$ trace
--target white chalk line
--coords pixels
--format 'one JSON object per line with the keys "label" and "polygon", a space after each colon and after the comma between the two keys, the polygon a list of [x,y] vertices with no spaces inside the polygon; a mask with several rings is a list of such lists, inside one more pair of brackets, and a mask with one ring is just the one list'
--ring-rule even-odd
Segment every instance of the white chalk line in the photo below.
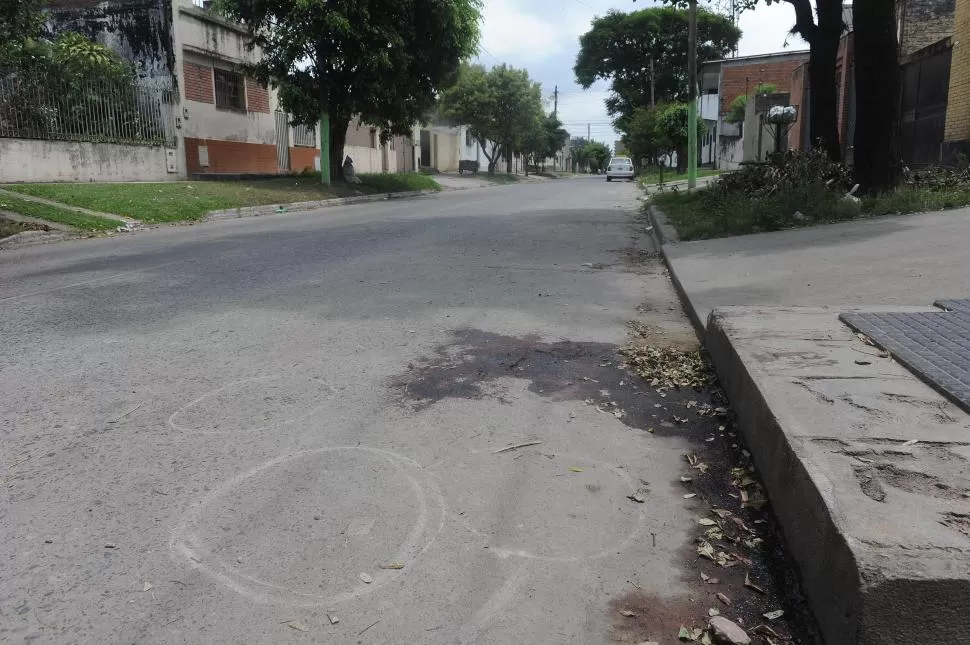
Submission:
{"label": "white chalk line", "polygon": [[[636,504],[637,522],[633,530],[615,547],[601,550],[592,554],[585,555],[561,556],[544,555],[533,553],[528,550],[489,546],[488,552],[502,559],[514,557],[530,560],[550,562],[571,563],[603,559],[614,555],[625,550],[643,533],[646,522],[646,516],[640,505]],[[631,477],[624,470],[605,462],[585,457],[583,461],[601,465],[613,471],[633,491],[634,483]],[[471,525],[465,518],[458,516],[453,517],[456,523],[487,542],[489,536]],[[481,454],[482,451],[470,451],[469,454]]]}
{"label": "white chalk line", "polygon": [[[311,408],[296,416],[277,422],[253,428],[235,428],[224,430],[207,430],[180,425],[175,420],[177,416],[186,412],[194,406],[225,391],[243,384],[254,382],[275,380],[284,377],[284,373],[274,375],[253,377],[235,380],[205,393],[178,409],[170,415],[167,421],[168,425],[175,430],[188,433],[209,434],[220,434],[248,432],[262,432],[278,426],[282,426],[304,420],[325,407],[330,399]],[[325,380],[321,378],[315,378],[329,393],[330,397],[336,394],[337,390]]]}
{"label": "white chalk line", "polygon": [[440,508],[438,527],[432,529],[422,547],[422,537],[427,530],[429,510],[426,492],[414,476],[403,469],[401,465],[420,470],[420,466],[408,457],[390,451],[360,446],[339,446],[305,450],[276,458],[259,465],[226,481],[187,511],[172,531],[169,546],[173,554],[185,558],[191,567],[204,573],[237,593],[261,604],[284,604],[296,607],[332,606],[372,592],[405,575],[408,569],[383,571],[376,576],[373,583],[360,585],[349,591],[328,596],[307,593],[259,579],[244,573],[209,553],[190,527],[199,520],[206,506],[228,493],[244,481],[270,468],[307,456],[342,450],[357,450],[374,454],[384,458],[406,478],[414,491],[418,501],[418,517],[395,561],[405,564],[413,562],[429,549],[443,529],[446,515],[445,501],[437,487],[431,484],[431,492]]}

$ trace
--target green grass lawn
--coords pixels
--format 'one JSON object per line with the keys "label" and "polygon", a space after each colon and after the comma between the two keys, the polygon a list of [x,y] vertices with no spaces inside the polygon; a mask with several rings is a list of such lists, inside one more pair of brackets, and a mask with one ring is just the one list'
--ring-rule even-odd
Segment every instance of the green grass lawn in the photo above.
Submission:
{"label": "green grass lawn", "polygon": [[114,230],[123,223],[119,221],[87,215],[49,205],[38,203],[4,195],[0,195],[0,209],[53,222],[69,225],[83,231],[103,231]]}
{"label": "green grass lawn", "polygon": [[706,188],[690,192],[669,190],[651,195],[651,202],[664,212],[682,240],[706,239],[773,231],[842,221],[860,218],[950,209],[970,205],[970,188],[957,188],[946,190],[934,190],[923,188],[902,187],[888,194],[863,198],[859,204],[844,199],[842,194],[819,185],[807,185],[792,188],[766,197],[752,198],[711,188]]}
{"label": "green grass lawn", "polygon": [[412,190],[436,190],[440,188],[432,178],[415,173],[360,175],[362,183],[353,185],[340,182],[326,188],[314,175],[243,181],[203,181],[150,183],[10,184],[3,188],[97,211],[127,216],[149,223],[161,223],[199,220],[210,211],[260,205],[289,203],[385,192],[398,192]]}
{"label": "green grass lawn", "polygon": [[[652,170],[649,170],[637,175],[637,179],[640,186],[648,186],[658,184],[660,180],[660,173]],[[670,170],[669,172],[665,171],[663,175],[663,179],[664,183],[687,180],[687,173],[678,173],[674,170]],[[711,169],[698,169],[697,178],[720,175],[722,171]]]}

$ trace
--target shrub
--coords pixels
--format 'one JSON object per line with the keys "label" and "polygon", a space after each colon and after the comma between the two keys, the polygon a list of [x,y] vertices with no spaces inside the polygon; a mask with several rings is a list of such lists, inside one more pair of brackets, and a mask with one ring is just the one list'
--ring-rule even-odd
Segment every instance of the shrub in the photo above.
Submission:
{"label": "shrub", "polygon": [[718,183],[718,189],[724,192],[739,193],[751,198],[755,198],[770,195],[779,191],[786,191],[794,187],[815,185],[822,186],[830,190],[844,192],[851,187],[851,170],[843,164],[831,161],[822,149],[816,149],[809,152],[789,151],[769,155],[767,163],[745,163],[740,170],[722,176]]}

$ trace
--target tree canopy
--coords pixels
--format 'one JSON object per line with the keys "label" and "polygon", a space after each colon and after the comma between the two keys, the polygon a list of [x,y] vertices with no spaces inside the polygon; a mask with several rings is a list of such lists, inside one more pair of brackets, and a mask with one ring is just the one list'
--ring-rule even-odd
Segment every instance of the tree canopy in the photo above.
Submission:
{"label": "tree canopy", "polygon": [[542,127],[541,86],[529,78],[528,72],[502,64],[488,69],[481,65],[463,65],[454,84],[441,93],[439,105],[442,116],[467,126],[488,160],[489,173],[493,173],[500,157],[505,156],[510,169],[512,152],[534,152],[543,147],[539,133]]}
{"label": "tree canopy", "polygon": [[612,155],[612,149],[602,142],[592,141],[585,144],[582,152],[582,156],[588,164],[592,172],[598,172],[605,168]]}
{"label": "tree canopy", "polygon": [[[598,80],[609,80],[611,93],[606,102],[608,112],[622,129],[624,121],[630,118],[636,109],[650,105],[650,64],[652,59],[656,77],[654,81],[656,103],[685,101],[688,94],[688,60],[686,43],[688,34],[688,11],[671,7],[655,7],[627,13],[612,11],[594,20],[591,29],[580,38],[580,50],[574,68],[577,82],[587,90]],[[712,60],[725,57],[737,46],[741,32],[728,17],[700,8],[697,16],[698,60]]]}
{"label": "tree canopy", "polygon": [[221,0],[220,7],[230,18],[244,22],[253,32],[252,46],[258,49],[259,59],[252,71],[257,77],[279,87],[282,107],[292,114],[296,123],[314,124],[323,112],[330,115],[331,175],[340,178],[343,146],[350,119],[357,115],[365,123],[381,128],[386,134],[407,134],[415,122],[426,118],[432,110],[438,90],[453,80],[461,61],[470,57],[478,50],[480,0],[308,0]]}
{"label": "tree canopy", "polygon": [[[688,106],[684,103],[664,103],[651,108],[646,107],[637,109],[628,123],[624,137],[624,141],[631,151],[633,158],[638,161],[644,158],[653,159],[676,152],[678,170],[683,170],[686,163],[688,139]],[[698,118],[695,125],[699,140],[706,130],[703,119]]]}

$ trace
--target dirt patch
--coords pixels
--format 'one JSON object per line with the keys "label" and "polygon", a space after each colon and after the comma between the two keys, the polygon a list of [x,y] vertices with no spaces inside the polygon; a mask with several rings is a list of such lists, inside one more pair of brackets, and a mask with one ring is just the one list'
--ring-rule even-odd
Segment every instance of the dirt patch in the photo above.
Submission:
{"label": "dirt patch", "polygon": [[[629,427],[661,436],[685,434],[688,418],[714,414],[713,407],[703,401],[704,389],[690,387],[658,391],[629,370],[617,347],[610,344],[568,341],[544,342],[537,336],[511,337],[473,329],[462,329],[454,332],[452,341],[436,348],[433,356],[411,366],[408,372],[391,379],[389,385],[397,394],[399,403],[417,411],[423,410],[446,398],[478,399],[492,397],[504,400],[500,379],[515,378],[529,380],[529,391],[556,401],[581,400],[616,418]],[[709,418],[705,425],[717,427]]]}
{"label": "dirt patch", "polygon": [[[579,400],[617,418],[628,427],[660,437],[678,436],[693,445],[683,462],[683,480],[669,483],[685,498],[685,512],[715,523],[698,525],[694,542],[687,542],[681,551],[684,577],[690,591],[688,598],[655,598],[633,590],[608,602],[611,642],[644,642],[676,643],[679,627],[698,628],[706,626],[711,608],[746,628],[756,644],[818,643],[813,620],[804,603],[794,566],[785,550],[758,479],[738,434],[722,391],[715,385],[676,388],[653,385],[632,372],[616,346],[598,343],[580,343],[567,340],[547,342],[536,336],[510,337],[470,328],[455,331],[451,340],[435,348],[434,353],[389,382],[401,406],[419,412],[446,398],[479,399],[489,397],[504,399],[503,378],[527,379],[529,391],[552,400]],[[763,614],[783,609],[785,616],[770,621]],[[633,329],[634,342],[643,342],[644,335]],[[728,606],[716,596],[720,592],[732,602]],[[710,544],[712,558],[700,554]]]}
{"label": "dirt patch", "polygon": [[6,238],[19,233],[27,231],[49,231],[54,230],[50,227],[45,225],[27,222],[21,222],[0,218],[0,239]]}

